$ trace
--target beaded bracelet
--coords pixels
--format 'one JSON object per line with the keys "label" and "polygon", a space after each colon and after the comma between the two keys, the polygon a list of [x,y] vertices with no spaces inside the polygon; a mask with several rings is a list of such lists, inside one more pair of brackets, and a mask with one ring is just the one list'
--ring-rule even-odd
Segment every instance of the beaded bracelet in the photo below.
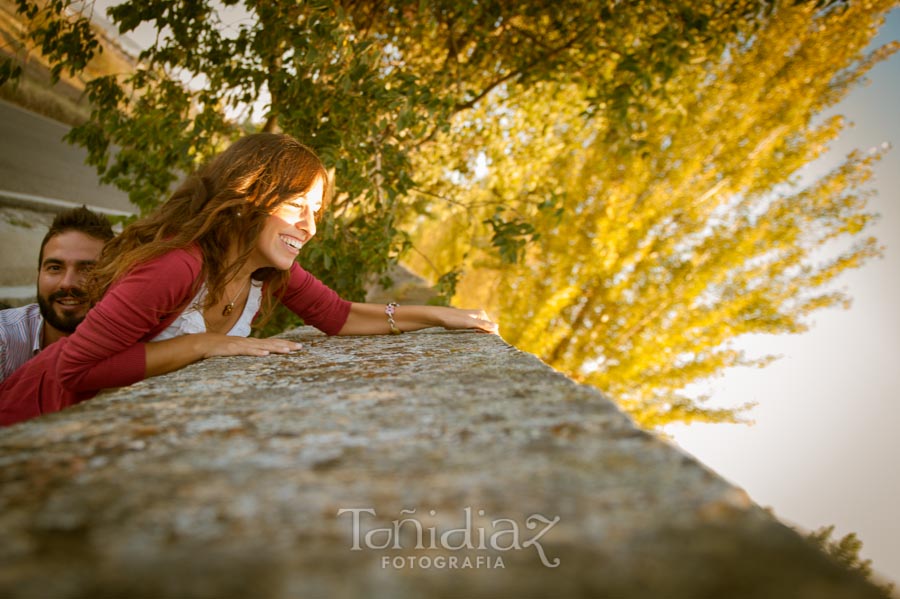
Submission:
{"label": "beaded bracelet", "polygon": [[396,307],[398,307],[398,303],[394,302],[389,302],[385,309],[385,313],[387,316],[390,329],[392,334],[402,334],[402,331],[396,325],[394,319],[394,315]]}

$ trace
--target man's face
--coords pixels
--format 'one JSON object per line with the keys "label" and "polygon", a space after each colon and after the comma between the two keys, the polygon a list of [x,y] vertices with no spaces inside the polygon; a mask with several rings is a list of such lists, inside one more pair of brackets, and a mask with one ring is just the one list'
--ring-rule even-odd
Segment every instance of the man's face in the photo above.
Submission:
{"label": "man's face", "polygon": [[105,242],[77,231],[67,231],[51,238],[44,247],[42,259],[39,269],[37,292],[40,311],[47,324],[63,333],[71,333],[84,318],[89,308],[88,298],[83,288],[86,271],[97,261]]}

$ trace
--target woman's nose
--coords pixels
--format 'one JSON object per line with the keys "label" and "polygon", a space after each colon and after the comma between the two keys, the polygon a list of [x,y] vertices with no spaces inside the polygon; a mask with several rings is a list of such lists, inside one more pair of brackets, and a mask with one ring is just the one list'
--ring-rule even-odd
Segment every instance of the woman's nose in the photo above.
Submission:
{"label": "woman's nose", "polygon": [[314,213],[313,213],[307,209],[295,225],[298,230],[306,233],[306,237],[303,241],[305,242],[314,236],[317,230],[315,222]]}

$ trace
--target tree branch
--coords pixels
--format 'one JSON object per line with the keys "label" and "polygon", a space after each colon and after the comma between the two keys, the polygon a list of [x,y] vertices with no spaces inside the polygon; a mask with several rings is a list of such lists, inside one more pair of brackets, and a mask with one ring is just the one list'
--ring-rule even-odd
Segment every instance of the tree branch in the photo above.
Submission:
{"label": "tree branch", "polygon": [[550,59],[571,48],[576,42],[580,40],[588,29],[588,27],[577,32],[570,40],[559,46],[551,49],[542,55],[528,62],[523,66],[508,73],[498,78],[491,82],[479,93],[472,99],[466,102],[458,103],[453,107],[453,112],[459,112],[471,108],[494,89],[500,85],[513,78],[518,77],[536,66]]}

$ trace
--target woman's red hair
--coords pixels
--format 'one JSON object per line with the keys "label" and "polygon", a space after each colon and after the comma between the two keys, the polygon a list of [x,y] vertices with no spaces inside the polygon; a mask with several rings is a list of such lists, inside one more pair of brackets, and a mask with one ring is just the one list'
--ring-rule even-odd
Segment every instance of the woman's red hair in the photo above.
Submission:
{"label": "woman's red hair", "polygon": [[[313,151],[287,134],[258,133],[241,138],[193,175],[189,176],[167,201],[153,212],[130,225],[116,238],[107,243],[92,273],[89,289],[93,301],[98,301],[111,285],[135,266],[175,249],[198,245],[203,255],[203,269],[198,285],[206,283],[208,292],[204,308],[214,305],[222,298],[226,284],[246,262],[269,215],[283,202],[309,190],[319,177],[328,185],[327,171]],[[273,306],[273,294],[283,288],[288,278],[288,272],[267,268],[254,273],[254,279],[266,282],[262,306],[263,319],[267,318]],[[227,264],[227,256],[232,247],[237,247],[237,260]]]}

